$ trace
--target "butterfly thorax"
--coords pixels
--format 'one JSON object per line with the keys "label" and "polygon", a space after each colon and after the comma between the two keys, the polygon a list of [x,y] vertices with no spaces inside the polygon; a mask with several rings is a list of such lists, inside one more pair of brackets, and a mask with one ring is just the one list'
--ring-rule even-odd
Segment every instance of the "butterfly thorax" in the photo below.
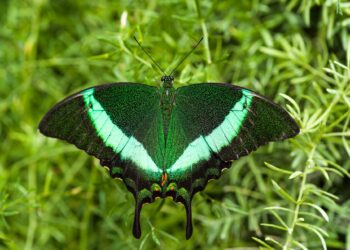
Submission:
{"label": "butterfly thorax", "polygon": [[161,80],[162,80],[163,84],[160,90],[160,94],[161,98],[160,103],[162,111],[163,125],[165,139],[166,139],[171,117],[171,113],[174,102],[174,98],[175,90],[173,87],[173,82],[174,78],[171,76],[163,76]]}

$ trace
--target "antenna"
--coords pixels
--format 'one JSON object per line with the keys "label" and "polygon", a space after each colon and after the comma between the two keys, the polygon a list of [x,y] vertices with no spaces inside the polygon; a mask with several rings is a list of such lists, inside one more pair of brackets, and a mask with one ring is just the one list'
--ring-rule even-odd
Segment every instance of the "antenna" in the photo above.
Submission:
{"label": "antenna", "polygon": [[171,72],[169,76],[171,76],[175,71],[185,60],[192,52],[196,49],[203,39],[203,37],[201,37],[201,38],[197,43],[191,50],[192,51],[189,51],[177,65]]}
{"label": "antenna", "polygon": [[143,51],[160,70],[164,75],[166,75],[165,71],[161,68],[159,64],[155,61],[149,53],[144,49],[135,36],[134,37],[134,38],[137,43]]}

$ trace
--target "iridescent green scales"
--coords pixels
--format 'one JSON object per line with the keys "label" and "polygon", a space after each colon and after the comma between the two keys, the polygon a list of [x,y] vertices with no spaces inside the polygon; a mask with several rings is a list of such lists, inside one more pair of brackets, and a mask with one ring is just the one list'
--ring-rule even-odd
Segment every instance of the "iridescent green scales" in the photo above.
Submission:
{"label": "iridescent green scales", "polygon": [[40,131],[45,135],[65,140],[99,159],[102,165],[109,167],[111,176],[122,178],[129,191],[133,193],[136,202],[133,232],[136,238],[141,237],[140,214],[142,205],[147,202],[153,202],[155,198],[171,196],[174,200],[184,204],[187,216],[186,239],[192,236],[192,220],[191,203],[194,193],[204,189],[209,179],[220,177],[222,169],[230,167],[232,161],[251,152],[266,143],[293,137],[299,132],[299,128],[285,110],[267,99],[249,90],[228,84],[216,83],[201,83],[174,89],[172,83],[174,77],[166,76],[162,78],[163,84],[160,88],[134,83],[113,83],[90,88],[73,95],[60,102],[49,111],[39,125]]}
{"label": "iridescent green scales", "polygon": [[147,152],[147,151],[139,141],[132,136],[128,136],[124,134],[122,130],[115,124],[113,122],[107,113],[98,101],[93,96],[94,88],[83,91],[83,96],[88,115],[95,129],[96,134],[100,137],[106,147],[111,147],[116,154],[120,154],[121,160],[130,160],[141,169],[145,171],[156,180],[159,175],[162,171],[153,161]]}
{"label": "iridescent green scales", "polygon": [[194,171],[191,167],[198,162],[203,161],[208,161],[213,153],[218,154],[222,148],[230,144],[234,137],[237,136],[244,121],[249,111],[248,111],[252,102],[252,96],[248,90],[242,89],[242,96],[234,105],[221,123],[208,135],[201,135],[187,146],[183,153],[167,171],[170,174],[179,176],[186,172]]}

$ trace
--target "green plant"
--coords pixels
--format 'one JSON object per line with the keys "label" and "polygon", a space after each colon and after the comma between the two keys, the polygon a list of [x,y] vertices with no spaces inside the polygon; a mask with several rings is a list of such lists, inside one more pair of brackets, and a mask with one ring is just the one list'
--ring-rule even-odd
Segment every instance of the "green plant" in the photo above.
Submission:
{"label": "green plant", "polygon": [[[158,1],[52,1],[24,1],[14,0],[1,2],[0,61],[0,248],[19,249],[85,249],[89,248],[112,249],[194,249],[222,249],[239,247],[301,249],[350,248],[349,191],[350,148],[349,144],[350,96],[349,72],[350,60],[349,25],[350,3],[338,0],[246,1]],[[193,202],[195,230],[191,241],[184,241],[183,208],[169,200],[159,201],[142,209],[143,237],[140,241],[133,239],[131,232],[132,197],[121,182],[111,179],[98,162],[72,146],[41,136],[37,130],[37,124],[45,112],[56,102],[71,93],[103,82],[130,81],[158,85],[160,76],[133,40],[135,34],[160,64],[169,71],[200,37],[204,35],[204,42],[177,71],[175,82],[177,86],[206,81],[229,82],[249,88],[272,98],[278,103],[285,106],[301,126],[301,134],[294,139],[281,143],[272,143],[235,162],[219,181],[210,182],[206,189],[195,197]]]}

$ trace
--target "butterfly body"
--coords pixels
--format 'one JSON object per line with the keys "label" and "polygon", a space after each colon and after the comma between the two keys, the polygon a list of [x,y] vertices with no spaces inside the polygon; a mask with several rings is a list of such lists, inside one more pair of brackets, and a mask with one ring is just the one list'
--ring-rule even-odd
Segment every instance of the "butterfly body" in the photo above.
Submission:
{"label": "butterfly body", "polygon": [[134,219],[133,233],[136,238],[141,236],[140,213],[143,204],[153,202],[156,197],[164,198],[170,195],[174,200],[184,204],[187,216],[186,239],[192,236],[192,224],[191,201],[194,194],[204,189],[209,179],[220,177],[222,170],[231,166],[231,162],[247,154],[270,141],[281,140],[295,136],[299,132],[299,128],[289,114],[279,106],[250,90],[228,84],[216,83],[203,83],[186,86],[174,89],[172,76],[166,76],[162,78],[163,85],[159,88],[137,83],[116,83],[97,86],[82,91],[67,98],[53,107],[45,116],[38,127],[44,135],[65,140],[99,159],[101,165],[109,167],[111,176],[122,178],[129,191],[133,193],[136,205]]}
{"label": "butterfly body", "polygon": [[162,110],[163,122],[163,126],[165,138],[167,137],[168,128],[170,123],[171,116],[171,112],[174,104],[175,90],[173,86],[173,82],[174,78],[170,76],[165,76],[163,77],[162,78],[163,86],[159,89],[160,95],[160,103]]}

